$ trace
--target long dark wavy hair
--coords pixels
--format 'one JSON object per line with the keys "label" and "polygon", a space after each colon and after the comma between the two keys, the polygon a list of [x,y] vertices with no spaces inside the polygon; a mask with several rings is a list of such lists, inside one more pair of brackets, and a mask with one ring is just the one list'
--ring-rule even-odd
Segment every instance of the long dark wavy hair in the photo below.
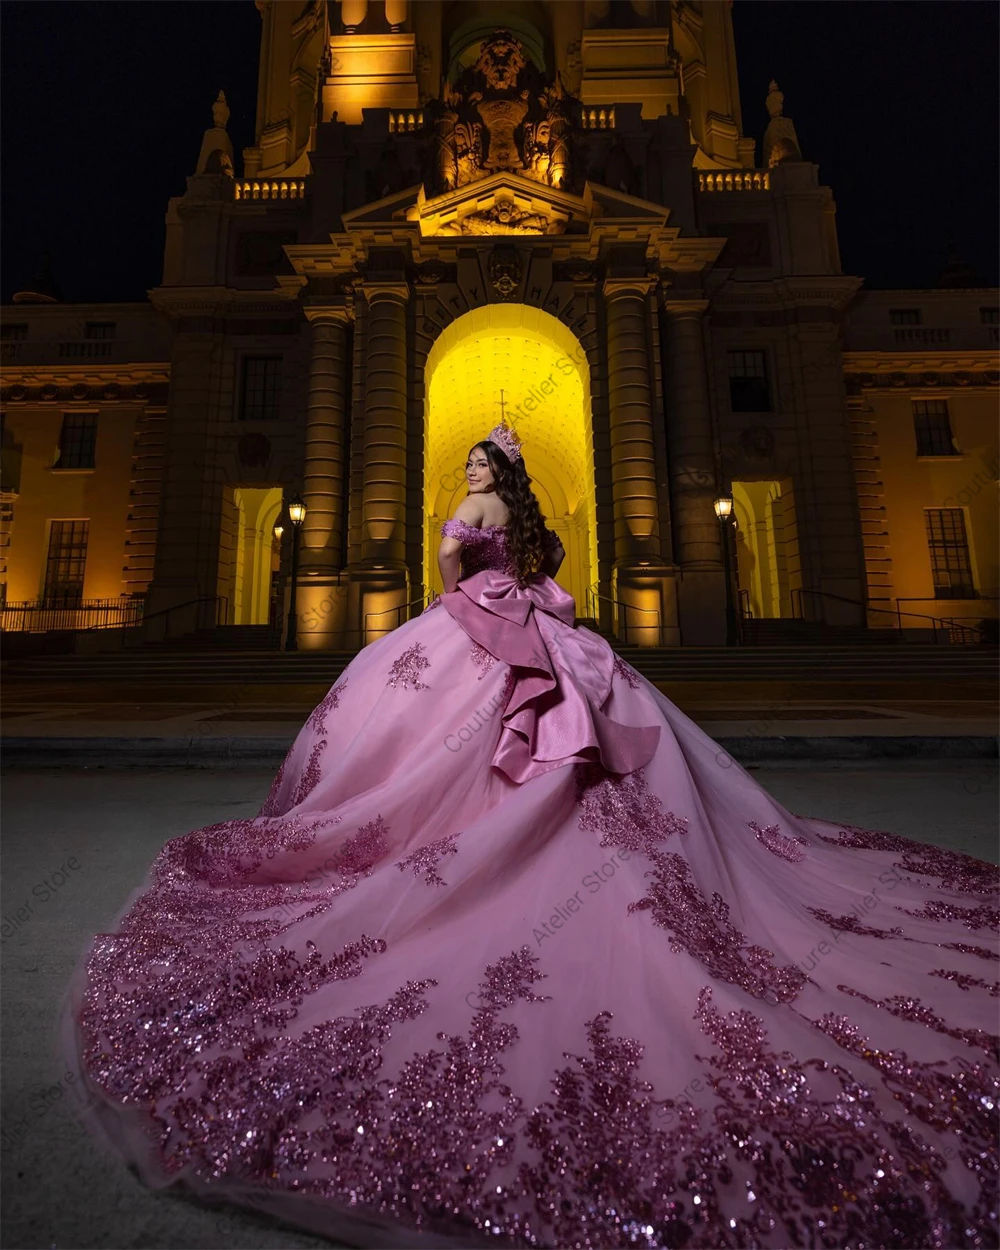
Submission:
{"label": "long dark wavy hair", "polygon": [[508,506],[509,517],[506,527],[507,549],[517,570],[518,580],[522,585],[539,570],[544,552],[545,520],[531,486],[531,480],[526,471],[522,457],[511,462],[500,446],[487,439],[475,444],[470,450],[470,455],[479,448],[485,453],[494,481],[496,495]]}

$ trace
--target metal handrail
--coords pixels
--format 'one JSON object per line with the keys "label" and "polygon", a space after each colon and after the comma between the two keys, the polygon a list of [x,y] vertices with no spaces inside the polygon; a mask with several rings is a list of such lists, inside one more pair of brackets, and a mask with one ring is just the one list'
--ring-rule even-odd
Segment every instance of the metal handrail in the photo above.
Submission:
{"label": "metal handrail", "polygon": [[[947,618],[898,609],[899,599],[895,609],[883,608],[833,593],[802,587],[796,587],[790,592],[793,619],[803,619],[801,598],[804,594],[833,599],[856,606],[862,607],[868,612],[879,612],[897,617],[897,628],[902,636],[902,615],[932,622],[934,641],[938,642],[939,629],[943,627],[968,630],[981,636],[985,633],[980,627],[962,623],[973,618]],[[915,597],[901,601],[921,601]]]}
{"label": "metal handrail", "polygon": [[[364,624],[364,632],[366,639],[368,634],[369,624],[368,626],[369,617],[401,612],[419,603],[425,605],[431,592],[427,592],[422,596],[393,608],[365,613]],[[399,623],[397,620],[397,625],[391,628],[397,628]]]}
{"label": "metal handrail", "polygon": [[624,609],[624,627],[622,637],[623,643],[628,641],[628,610],[652,614],[657,618],[653,626],[637,626],[642,629],[655,628],[657,633],[658,645],[663,645],[663,630],[660,618],[660,612],[658,608],[644,608],[620,599],[601,593],[599,589],[599,583],[595,583],[586,589],[588,599],[587,606],[592,618],[599,622],[599,614],[595,607],[594,600],[602,600],[611,604],[615,607]]}
{"label": "metal handrail", "polygon": [[[6,601],[0,607],[0,630],[11,633],[63,631],[77,633],[92,630],[108,630],[118,628],[135,628],[141,624],[145,596],[124,594],[117,597],[78,599],[70,595],[43,596],[36,600]],[[78,622],[87,618],[94,623],[84,624]]]}
{"label": "metal handrail", "polygon": [[[209,596],[203,596],[159,610],[144,617],[142,622],[144,637],[147,633],[146,626],[152,621],[161,617],[168,618],[171,613],[200,604],[214,602],[216,606],[215,617],[215,625],[219,625],[219,605],[224,605],[223,624],[228,618],[228,597],[221,595],[213,595]],[[164,629],[163,640],[168,637],[167,629]]]}
{"label": "metal handrail", "polygon": [[753,613],[751,604],[749,591],[745,588],[738,589],[738,599],[740,610],[740,619],[753,619]]}

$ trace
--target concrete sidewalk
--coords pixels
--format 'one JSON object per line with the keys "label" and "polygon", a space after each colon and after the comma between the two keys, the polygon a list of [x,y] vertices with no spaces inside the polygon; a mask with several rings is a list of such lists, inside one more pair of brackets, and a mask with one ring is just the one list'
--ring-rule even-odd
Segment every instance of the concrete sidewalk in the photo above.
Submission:
{"label": "concrete sidewalk", "polygon": [[[6,767],[135,766],[214,767],[241,766],[276,767],[311,711],[326,693],[326,687],[311,685],[177,687],[146,688],[139,696],[123,686],[15,682],[5,684],[2,729],[3,762]],[[877,685],[839,682],[731,682],[662,682],[659,689],[738,760],[905,758],[994,758],[997,754],[997,704],[990,694],[967,684],[885,682]]]}

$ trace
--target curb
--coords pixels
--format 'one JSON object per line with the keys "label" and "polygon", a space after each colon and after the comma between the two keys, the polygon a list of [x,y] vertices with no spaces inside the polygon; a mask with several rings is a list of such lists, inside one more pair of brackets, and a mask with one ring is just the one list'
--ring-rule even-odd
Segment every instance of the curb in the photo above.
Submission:
{"label": "curb", "polygon": [[[0,767],[6,769],[141,768],[214,769],[277,769],[296,737],[293,732],[286,737],[60,737],[5,737],[0,740]],[[728,755],[741,764],[772,761],[998,759],[997,736],[943,736],[921,735],[899,736],[748,736],[716,738],[720,755]]]}

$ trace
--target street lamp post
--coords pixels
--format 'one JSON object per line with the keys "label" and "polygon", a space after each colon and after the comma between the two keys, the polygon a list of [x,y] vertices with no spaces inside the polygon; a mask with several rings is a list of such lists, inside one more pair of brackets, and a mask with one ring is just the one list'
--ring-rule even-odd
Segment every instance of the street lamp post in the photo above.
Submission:
{"label": "street lamp post", "polygon": [[730,529],[732,521],[733,501],[731,495],[721,495],[714,501],[714,508],[722,528],[721,533],[723,556],[723,566],[726,595],[726,646],[735,646],[738,641],[738,628],[732,586],[730,547]]}
{"label": "street lamp post", "polygon": [[291,578],[288,621],[286,640],[286,651],[297,651],[297,606],[296,602],[300,529],[306,513],[306,506],[298,494],[288,503],[288,514],[293,528],[292,547]]}

